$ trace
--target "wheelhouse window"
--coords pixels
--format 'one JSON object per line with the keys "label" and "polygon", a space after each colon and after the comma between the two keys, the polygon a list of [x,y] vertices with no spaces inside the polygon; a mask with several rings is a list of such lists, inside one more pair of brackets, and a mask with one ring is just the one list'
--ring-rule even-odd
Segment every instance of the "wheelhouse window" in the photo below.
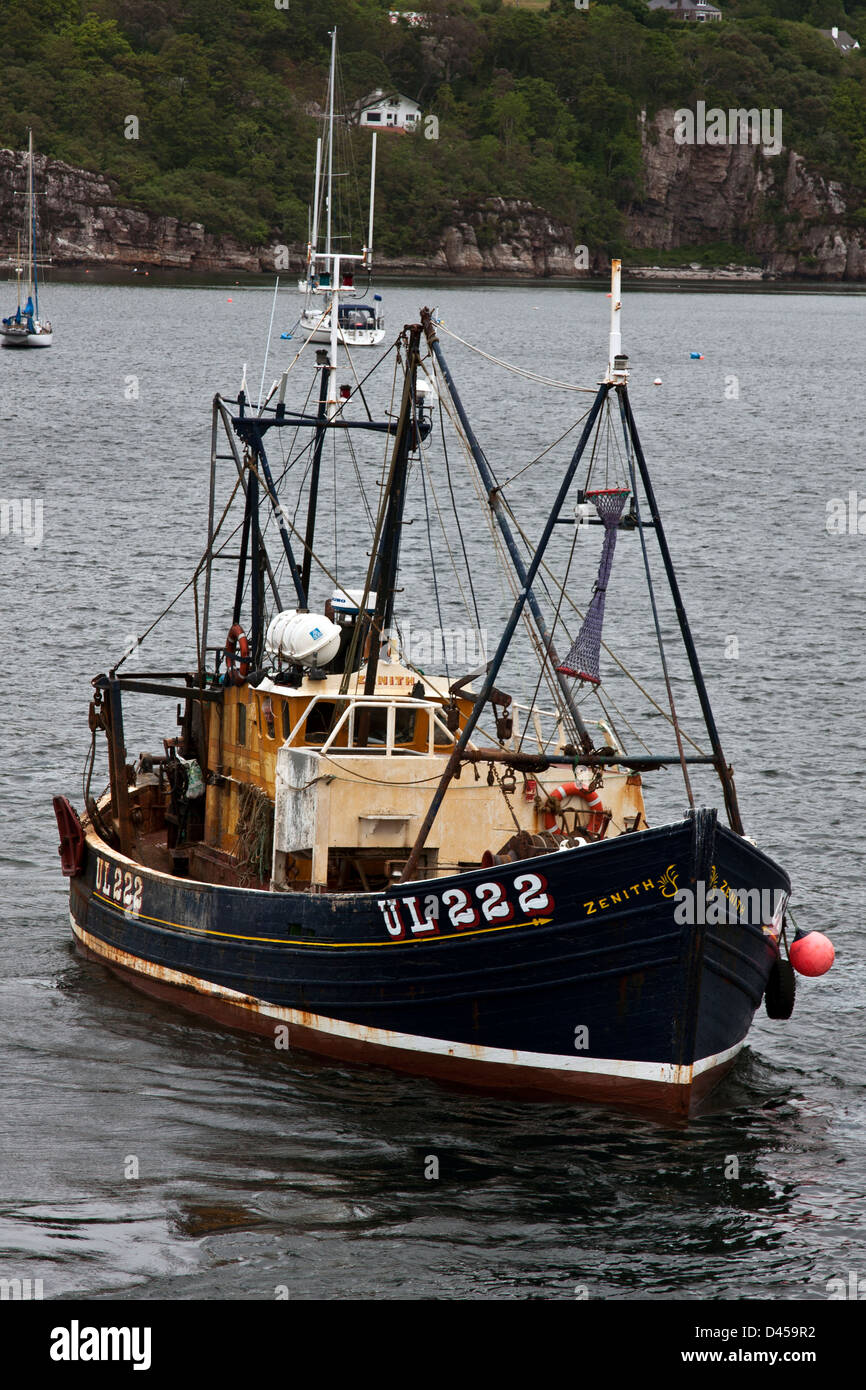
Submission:
{"label": "wheelhouse window", "polygon": [[307,716],[306,722],[304,742],[308,744],[323,743],[331,729],[334,720],[335,704],[331,701],[317,701]]}
{"label": "wheelhouse window", "polygon": [[[387,746],[388,708],[360,710],[355,717],[355,744],[358,745],[359,728],[363,728],[363,718],[368,719],[366,742],[368,746],[378,746],[382,747]],[[394,745],[411,745],[415,738],[417,711],[413,709],[403,709],[397,708],[395,712],[394,729]]]}

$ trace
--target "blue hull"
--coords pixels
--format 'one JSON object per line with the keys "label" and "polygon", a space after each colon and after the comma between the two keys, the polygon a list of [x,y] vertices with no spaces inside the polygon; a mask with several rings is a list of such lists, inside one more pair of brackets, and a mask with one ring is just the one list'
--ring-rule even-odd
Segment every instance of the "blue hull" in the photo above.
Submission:
{"label": "blue hull", "polygon": [[139,987],[230,1024],[273,1036],[284,1027],[289,1045],[483,1086],[618,1101],[683,1112],[724,1073],[745,1039],[776,957],[780,908],[773,922],[708,924],[677,921],[677,890],[715,884],[724,890],[761,890],[783,908],[791,889],[785,872],[756,848],[717,823],[715,812],[703,811],[680,823],[527,860],[415,884],[397,884],[389,895],[275,893],[197,883],[152,871],[108,848],[90,831],[84,871],[71,882],[72,926],[80,947]]}

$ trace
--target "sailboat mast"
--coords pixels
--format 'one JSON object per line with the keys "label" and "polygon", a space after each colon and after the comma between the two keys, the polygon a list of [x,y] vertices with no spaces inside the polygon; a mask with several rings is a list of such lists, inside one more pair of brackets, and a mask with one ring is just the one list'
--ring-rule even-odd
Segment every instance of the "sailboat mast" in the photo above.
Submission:
{"label": "sailboat mast", "polygon": [[21,250],[21,234],[19,229],[17,236],[16,259],[16,277],[17,301],[19,312],[21,307],[21,284],[23,272]]}
{"label": "sailboat mast", "polygon": [[339,287],[341,275],[341,257],[337,254],[329,262],[332,277],[330,308],[330,336],[328,376],[329,380],[327,401],[329,418],[333,418],[337,410],[336,375],[339,319]]}
{"label": "sailboat mast", "polygon": [[313,209],[312,214],[312,229],[310,235],[308,262],[308,274],[311,270],[318,245],[319,211],[322,150],[322,137],[317,138]]}
{"label": "sailboat mast", "polygon": [[333,164],[334,99],[336,50],[336,26],[331,35],[332,41],[329,87],[328,165],[326,236],[326,256],[331,257]]}
{"label": "sailboat mast", "polygon": [[372,265],[372,256],[374,221],[375,193],[376,160],[377,146],[377,132],[373,131],[372,135],[371,156],[371,176],[370,191],[368,235],[365,259],[366,269],[370,269]]}
{"label": "sailboat mast", "polygon": [[29,229],[28,243],[29,253],[28,257],[30,293],[33,298],[35,317],[38,318],[38,291],[36,283],[35,246],[35,205],[33,185],[33,142],[32,127],[28,133],[29,137],[28,146],[28,181],[27,186]]}

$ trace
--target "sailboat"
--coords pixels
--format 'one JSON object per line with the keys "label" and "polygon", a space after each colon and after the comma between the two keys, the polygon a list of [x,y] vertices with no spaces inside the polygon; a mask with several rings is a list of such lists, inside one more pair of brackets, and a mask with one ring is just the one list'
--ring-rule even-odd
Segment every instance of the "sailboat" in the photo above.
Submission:
{"label": "sailboat", "polygon": [[33,137],[31,128],[28,139],[27,182],[27,280],[28,292],[26,302],[22,305],[22,284],[23,266],[17,266],[18,302],[16,313],[0,321],[0,343],[5,347],[50,347],[53,341],[53,332],[50,322],[40,318],[39,303],[37,245],[37,222],[33,170]]}
{"label": "sailboat", "polygon": [[[827,969],[833,949],[820,933],[802,932],[787,946],[791,882],[785,869],[745,834],[731,768],[723,751],[629,398],[629,360],[621,350],[619,262],[614,261],[608,367],[574,426],[577,446],[555,465],[555,493],[538,539],[531,543],[476,434],[442,345],[449,331],[428,308],[398,335],[399,409],[373,416],[375,369],[361,389],[338,386],[336,343],[317,357],[319,410],[289,404],[298,359],[255,406],[245,394],[214,398],[206,549],[194,572],[196,646],[186,667],[126,673],[122,659],[94,678],[83,808],[55,797],[73,935],[80,951],[141,991],[277,1045],[490,1090],[611,1103],[687,1117],[735,1063],[762,998],[772,1018],[786,1019],[794,1004],[792,959],[811,975]],[[406,632],[400,555],[419,533],[405,525],[407,492],[421,489],[429,516],[444,508],[457,452],[477,488],[480,528],[489,523],[488,562],[500,561],[514,600],[492,657],[437,674],[435,653],[421,661]],[[615,653],[601,639],[617,541],[639,547],[667,704],[632,677],[651,702],[655,733],[635,745],[619,704],[588,708]],[[324,460],[340,445],[383,451],[366,534],[357,550],[367,567],[344,586],[335,570],[364,514],[344,479],[321,521]],[[574,507],[591,508],[602,537],[597,576],[583,612],[572,600],[574,582],[546,563],[554,530],[570,523],[578,535]],[[179,729],[132,764],[124,734],[125,703],[142,695],[180,706]],[[654,569],[667,584],[708,747],[687,732],[678,706]],[[688,806],[683,817],[652,826],[644,802],[642,775],[669,770],[682,778]],[[416,615],[441,604],[445,546],[420,537],[433,593],[416,599]],[[237,561],[236,579],[225,590],[224,641],[211,638],[220,559]],[[695,795],[694,779],[704,769],[718,777],[726,823]],[[307,478],[296,498],[282,496],[294,476],[275,464],[285,438]],[[467,520],[456,500],[449,523],[456,574]],[[107,754],[108,790],[91,791],[98,748]],[[524,688],[514,695],[499,686],[507,657]],[[537,667],[529,674],[517,643],[525,624]],[[338,520],[349,528],[329,561],[323,547]],[[388,407],[394,372],[390,350],[382,359]],[[479,558],[466,552],[466,601]],[[462,450],[439,445],[447,421]],[[660,723],[671,738],[651,748]]]}
{"label": "sailboat", "polygon": [[[306,297],[299,323],[308,340],[319,343],[331,343],[332,291],[337,290],[337,330],[340,343],[348,347],[373,347],[381,343],[386,332],[381,296],[376,294],[371,305],[358,295],[355,282],[356,270],[371,273],[375,199],[376,153],[376,131],[372,135],[368,234],[366,244],[358,254],[341,248],[347,234],[337,231],[335,224],[335,181],[348,176],[347,172],[334,170],[336,124],[335,97],[337,86],[337,28],[332,31],[327,105],[328,115],[326,138],[317,140],[312,216],[307,249],[306,274],[298,285]],[[323,249],[319,249],[320,235],[323,239]]]}

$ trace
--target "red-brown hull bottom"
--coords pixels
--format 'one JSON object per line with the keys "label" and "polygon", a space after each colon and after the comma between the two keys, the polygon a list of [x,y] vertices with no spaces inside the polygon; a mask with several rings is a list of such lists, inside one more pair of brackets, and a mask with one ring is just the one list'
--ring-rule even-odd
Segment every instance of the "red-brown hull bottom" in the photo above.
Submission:
{"label": "red-brown hull bottom", "polygon": [[[285,1047],[354,1064],[380,1066],[490,1093],[506,1091],[513,1098],[539,1100],[563,1098],[628,1107],[684,1119],[694,1112],[736,1061],[735,1055],[693,1076],[689,1082],[672,1083],[590,1072],[560,1071],[512,1063],[506,1065],[486,1060],[379,1044],[361,1038],[344,1036],[297,1022],[288,1023]],[[128,967],[90,948],[76,933],[76,948],[82,955],[102,965],[131,987],[157,1000],[167,1002],[226,1027],[274,1039],[280,1022],[249,1003],[240,1003]]]}

